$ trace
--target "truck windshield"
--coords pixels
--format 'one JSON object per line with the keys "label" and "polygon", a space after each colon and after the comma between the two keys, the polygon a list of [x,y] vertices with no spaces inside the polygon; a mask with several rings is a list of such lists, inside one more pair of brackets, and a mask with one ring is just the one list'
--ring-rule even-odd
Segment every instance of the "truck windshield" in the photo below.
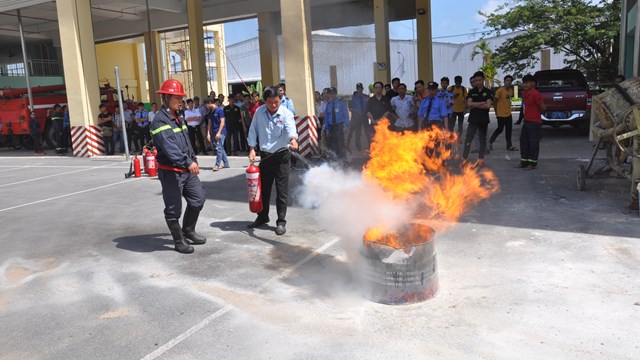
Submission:
{"label": "truck windshield", "polygon": [[537,74],[537,90],[558,90],[581,89],[586,89],[587,85],[586,82],[579,72],[550,72],[546,73],[541,73]]}

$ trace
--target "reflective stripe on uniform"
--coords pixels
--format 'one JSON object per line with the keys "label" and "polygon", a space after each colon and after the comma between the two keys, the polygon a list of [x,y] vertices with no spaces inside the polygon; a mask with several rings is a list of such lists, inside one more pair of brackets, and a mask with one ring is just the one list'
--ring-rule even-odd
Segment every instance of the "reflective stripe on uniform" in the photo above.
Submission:
{"label": "reflective stripe on uniform", "polygon": [[153,130],[151,130],[151,134],[154,135],[162,131],[171,129],[173,128],[169,125],[165,125]]}
{"label": "reflective stripe on uniform", "polygon": [[154,135],[162,131],[168,130],[172,129],[175,133],[186,131],[188,129],[186,125],[183,125],[182,128],[178,127],[174,128],[173,129],[171,125],[165,125],[153,130],[151,130],[151,134]]}

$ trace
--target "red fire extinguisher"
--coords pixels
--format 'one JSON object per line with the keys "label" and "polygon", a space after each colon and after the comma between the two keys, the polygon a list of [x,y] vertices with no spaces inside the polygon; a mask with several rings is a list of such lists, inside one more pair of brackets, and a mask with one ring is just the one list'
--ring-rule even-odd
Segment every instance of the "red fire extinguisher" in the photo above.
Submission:
{"label": "red fire extinguisher", "polygon": [[142,163],[144,166],[144,173],[147,174],[148,174],[147,161],[147,156],[149,152],[148,148],[145,146],[142,151]]}
{"label": "red fire extinguisher", "polygon": [[136,155],[133,160],[134,170],[134,176],[137,178],[141,177],[141,167],[140,160],[139,160]]}
{"label": "red fire extinguisher", "polygon": [[145,160],[145,170],[150,177],[155,177],[157,174],[157,166],[156,157],[157,151],[154,147],[152,150],[148,151]]}
{"label": "red fire extinguisher", "polygon": [[248,195],[249,205],[250,211],[254,213],[258,213],[263,210],[262,201],[262,194],[260,172],[260,170],[252,161],[246,171],[246,178]]}

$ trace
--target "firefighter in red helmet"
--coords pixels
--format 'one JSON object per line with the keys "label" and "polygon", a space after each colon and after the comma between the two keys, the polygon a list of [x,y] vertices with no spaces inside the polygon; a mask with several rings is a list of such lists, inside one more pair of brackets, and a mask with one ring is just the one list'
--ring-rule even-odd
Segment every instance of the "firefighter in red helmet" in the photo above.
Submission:
{"label": "firefighter in red helmet", "polygon": [[[183,85],[177,80],[171,79],[164,82],[160,90],[156,91],[162,98],[162,110],[157,113],[150,126],[153,142],[157,149],[158,177],[162,185],[162,193],[165,205],[164,215],[175,244],[175,250],[181,253],[193,253],[194,249],[190,244],[202,244],[206,243],[206,238],[196,233],[195,229],[198,218],[205,201],[205,194],[203,186],[198,178],[199,170],[196,156],[189,139],[187,125],[178,117],[177,112],[185,95]],[[187,205],[184,215],[182,227],[179,222],[182,210],[182,196],[186,198]]]}

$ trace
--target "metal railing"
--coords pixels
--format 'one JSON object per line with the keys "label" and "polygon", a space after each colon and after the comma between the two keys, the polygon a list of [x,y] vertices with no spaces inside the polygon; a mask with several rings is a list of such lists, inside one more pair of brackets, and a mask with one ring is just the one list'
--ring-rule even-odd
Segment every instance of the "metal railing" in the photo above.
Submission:
{"label": "metal railing", "polygon": [[[61,61],[44,59],[31,59],[27,62],[30,76],[39,76],[43,77],[52,76],[63,76],[63,66]],[[25,76],[25,70],[23,62],[9,62],[5,61],[0,63],[0,76]]]}

